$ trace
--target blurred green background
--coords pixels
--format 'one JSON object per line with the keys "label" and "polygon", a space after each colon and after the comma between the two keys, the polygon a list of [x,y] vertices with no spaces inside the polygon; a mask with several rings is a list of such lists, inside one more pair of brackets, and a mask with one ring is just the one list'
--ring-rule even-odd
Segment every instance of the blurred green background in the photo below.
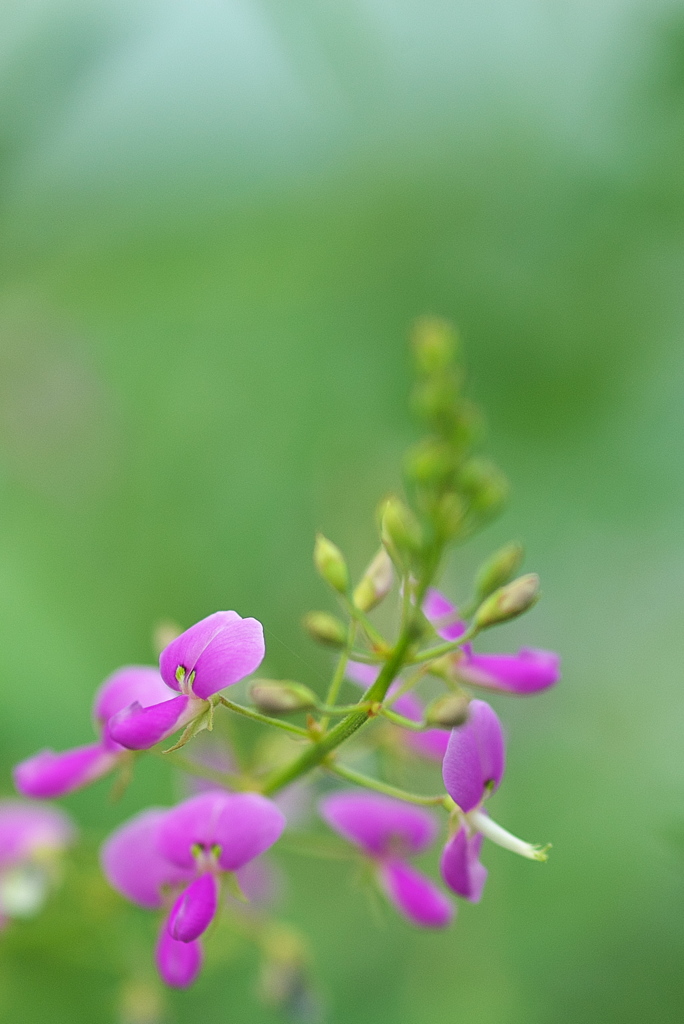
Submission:
{"label": "blurred green background", "polygon": [[[309,931],[316,954],[315,978],[333,1024],[680,1022],[684,1015],[684,697],[682,691],[682,443],[684,436],[684,6],[665,0],[342,0],[137,0],[5,0],[0,10],[0,632],[2,639],[1,787],[10,793],[10,764],[44,745],[60,747],[90,741],[89,702],[102,677],[121,664],[152,660],[151,631],[162,617],[187,625],[218,608],[235,608],[266,623],[268,672],[319,686],[328,661],[300,634],[300,614],[328,600],[311,567],[312,532],[321,528],[344,548],[357,572],[374,550],[373,508],[398,479],[399,455],[414,433],[406,408],[410,377],[406,340],[413,317],[428,312],[453,318],[465,339],[471,393],[488,410],[491,453],[514,483],[507,514],[450,563],[446,588],[462,597],[479,556],[512,537],[526,543],[528,569],[541,572],[545,598],[530,616],[495,633],[490,650],[528,643],[561,651],[565,678],[555,691],[530,701],[495,700],[510,734],[510,771],[492,813],[520,836],[555,844],[543,868],[488,846],[489,883],[481,907],[464,906],[448,934],[420,934],[392,916],[381,928],[342,865],[289,858],[285,918]],[[17,925],[0,940],[0,1017],[22,1022],[149,1022],[129,988],[146,982],[153,922],[115,902],[98,879],[94,845],[107,829],[149,802],[171,800],[174,783],[164,767],[150,758],[119,805],[109,802],[107,781],[64,801],[84,827],[81,883],[72,874],[39,921]],[[255,955],[238,944],[188,992],[168,996],[165,1021],[270,1022],[281,1018],[254,999]]]}

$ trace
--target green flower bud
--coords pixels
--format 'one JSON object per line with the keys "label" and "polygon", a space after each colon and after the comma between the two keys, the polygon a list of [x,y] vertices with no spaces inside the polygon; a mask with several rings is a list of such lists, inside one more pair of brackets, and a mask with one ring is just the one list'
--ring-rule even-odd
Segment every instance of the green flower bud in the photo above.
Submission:
{"label": "green flower bud", "polygon": [[314,552],[314,564],[321,577],[335,590],[343,594],[347,592],[349,587],[349,572],[343,555],[340,549],[319,532],[316,536]]}
{"label": "green flower bud", "polygon": [[456,493],[447,493],[441,497],[434,511],[434,519],[437,528],[442,537],[451,540],[455,538],[460,534],[465,518],[465,511],[463,503]]}
{"label": "green flower bud", "polygon": [[417,368],[420,373],[427,375],[438,374],[447,369],[454,360],[457,348],[457,337],[452,325],[447,321],[438,317],[426,316],[417,320],[414,326],[412,340]]}
{"label": "green flower bud", "polygon": [[348,631],[344,624],[336,617],[326,612],[314,612],[307,613],[303,620],[303,626],[314,640],[325,645],[340,648],[346,645],[348,637]]}
{"label": "green flower bud", "polygon": [[468,714],[469,699],[465,693],[452,693],[438,698],[429,705],[426,711],[425,719],[427,724],[443,728],[452,728],[460,726],[467,720]]}
{"label": "green flower bud", "polygon": [[538,600],[540,580],[537,574],[528,574],[518,578],[505,586],[497,590],[486,599],[477,610],[474,617],[474,625],[480,629],[514,618],[529,609]]}
{"label": "green flower bud", "polygon": [[395,497],[389,497],[383,505],[381,511],[381,538],[384,546],[392,558],[402,563],[404,554],[414,554],[421,549],[421,534],[420,527],[413,514],[404,503]]}
{"label": "green flower bud", "polygon": [[509,488],[508,482],[503,474],[492,464],[484,460],[471,459],[463,468],[459,478],[460,487],[468,495],[472,507],[474,511],[487,516],[492,516],[498,513],[504,504],[508,496]]}
{"label": "green flower bud", "polygon": [[410,448],[405,457],[405,470],[407,478],[418,485],[439,485],[446,481],[452,476],[455,466],[454,452],[450,446],[430,437]]}
{"label": "green flower bud", "polygon": [[268,714],[284,714],[313,709],[317,703],[316,695],[307,687],[295,682],[264,679],[256,679],[250,684],[249,691],[250,699],[259,711]]}
{"label": "green flower bud", "polygon": [[518,542],[512,542],[497,550],[480,568],[476,576],[475,584],[477,599],[481,601],[510,580],[521,564],[524,552],[522,545]]}
{"label": "green flower bud", "polygon": [[353,604],[363,612],[367,612],[381,602],[391,589],[393,581],[393,570],[392,563],[385,549],[381,548],[367,568],[353,595]]}

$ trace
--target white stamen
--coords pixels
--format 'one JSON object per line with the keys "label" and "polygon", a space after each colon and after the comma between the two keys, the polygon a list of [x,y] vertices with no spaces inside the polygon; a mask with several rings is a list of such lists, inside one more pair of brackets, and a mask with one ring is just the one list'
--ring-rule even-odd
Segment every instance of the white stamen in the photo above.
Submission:
{"label": "white stamen", "polygon": [[548,859],[547,852],[551,845],[543,847],[535,846],[515,836],[496,823],[487,815],[479,810],[470,811],[466,816],[473,828],[498,845],[525,858],[542,862]]}

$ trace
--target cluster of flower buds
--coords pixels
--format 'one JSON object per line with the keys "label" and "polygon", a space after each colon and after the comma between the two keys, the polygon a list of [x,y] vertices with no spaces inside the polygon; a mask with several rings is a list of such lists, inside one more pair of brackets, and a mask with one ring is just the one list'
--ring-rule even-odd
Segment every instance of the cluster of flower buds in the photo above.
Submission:
{"label": "cluster of flower buds", "polygon": [[[328,785],[318,804],[321,819],[363,858],[380,890],[405,918],[422,927],[448,926],[456,911],[449,894],[410,862],[442,837],[441,878],[448,891],[474,903],[480,899],[487,873],[479,858],[484,837],[531,860],[546,860],[546,851],[513,836],[491,818],[486,803],[503,781],[505,740],[497,714],[477,693],[528,696],[548,689],[559,680],[559,657],[553,652],[525,647],[514,653],[478,653],[472,644],[481,632],[525,613],[539,598],[537,575],[516,576],[522,562],[522,547],[512,543],[496,552],[477,573],[471,600],[459,609],[433,585],[449,543],[463,539],[500,507],[506,488],[502,476],[473,453],[482,427],[471,406],[463,400],[454,333],[440,320],[424,320],[413,338],[418,377],[413,403],[429,432],[406,456],[406,499],[391,496],[381,503],[378,526],[380,547],[356,583],[341,549],[319,533],[315,541],[314,564],[342,610],[309,612],[303,624],[315,640],[336,651],[337,661],[325,696],[293,679],[252,678],[248,706],[236,703],[220,692],[255,673],[266,653],[261,623],[232,611],[215,612],[179,634],[168,634],[157,668],[133,665],[111,674],[94,696],[96,742],[60,753],[46,749],[15,766],[15,784],[21,795],[44,799],[65,795],[115,770],[128,779],[136,755],[181,733],[166,755],[194,740],[182,769],[200,777],[190,798],[171,808],[145,810],[116,830],[102,846],[102,867],[112,887],[132,903],[162,913],[155,960],[164,982],[177,988],[190,984],[200,973],[203,937],[222,909],[233,913],[240,893],[259,904],[259,857],[276,843],[296,808],[302,786]],[[43,852],[60,850],[72,840],[71,824],[50,807],[0,804],[0,922],[17,914],[27,874],[45,873]],[[284,1006],[309,1005],[308,956],[302,939],[290,926],[270,919],[265,911],[252,929],[263,954],[262,990],[266,999]],[[218,712],[247,718],[289,735],[277,752],[262,743],[246,764],[215,744],[214,719]],[[440,768],[444,788],[432,794],[410,792],[394,784],[415,757]],[[395,636],[383,635],[368,615],[395,590],[399,602]],[[364,776],[354,766],[356,754],[384,745],[389,778]],[[338,703],[344,682],[357,686],[352,704]],[[330,791],[332,779],[355,788]]]}

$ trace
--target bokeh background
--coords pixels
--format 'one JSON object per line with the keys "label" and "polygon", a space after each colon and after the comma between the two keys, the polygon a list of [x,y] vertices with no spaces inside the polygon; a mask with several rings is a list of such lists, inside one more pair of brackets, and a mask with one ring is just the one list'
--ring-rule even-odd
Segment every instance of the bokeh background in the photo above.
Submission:
{"label": "bokeh background", "polygon": [[[461,906],[458,925],[445,934],[420,934],[392,916],[381,926],[342,865],[283,856],[289,879],[283,916],[311,934],[318,988],[332,1024],[577,1024],[681,1021],[684,1014],[684,682],[682,678],[684,287],[684,6],[665,0],[289,0],[5,0],[0,10],[0,482],[1,789],[11,793],[10,764],[46,744],[61,747],[90,740],[89,699],[103,677],[120,664],[153,660],[151,632],[161,618],[188,624],[218,608],[233,607],[266,623],[269,673],[319,686],[328,662],[299,631],[300,615],[328,600],[311,567],[312,532],[321,529],[343,546],[357,572],[374,550],[373,508],[398,481],[400,453],[414,435],[407,407],[410,372],[406,340],[413,317],[428,312],[452,318],[464,337],[472,395],[488,409],[491,454],[514,482],[507,513],[450,563],[446,588],[462,597],[479,558],[498,543],[519,537],[544,584],[544,599],[530,616],[497,632],[495,649],[528,642],[562,652],[565,678],[555,691],[530,701],[496,700],[511,737],[509,777],[496,800],[496,817],[526,839],[554,842],[552,860],[540,867],[489,846],[490,881],[481,907]],[[0,940],[0,1017],[20,1022],[152,1022],[156,996],[147,992],[152,924],[109,895],[97,872],[96,843],[108,829],[145,804],[172,800],[175,782],[163,764],[149,758],[120,804],[110,802],[108,781],[64,801],[83,826],[84,842],[61,890],[39,921],[18,924]],[[168,996],[164,1021],[271,1022],[283,1019],[255,999],[255,953],[233,942],[189,992]]]}

